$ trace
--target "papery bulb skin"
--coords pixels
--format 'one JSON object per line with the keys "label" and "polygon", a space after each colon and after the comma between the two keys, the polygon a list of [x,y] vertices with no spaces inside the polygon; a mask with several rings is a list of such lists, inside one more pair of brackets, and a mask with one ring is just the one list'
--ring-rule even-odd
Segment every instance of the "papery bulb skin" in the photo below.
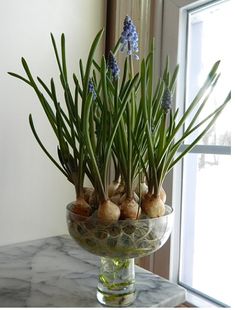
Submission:
{"label": "papery bulb skin", "polygon": [[137,184],[135,191],[136,193],[139,197],[143,197],[146,193],[147,195],[148,189],[148,187],[146,183],[145,182],[141,182],[139,187]]}
{"label": "papery bulb skin", "polygon": [[90,197],[92,196],[94,189],[90,187],[84,187],[83,189],[83,193],[85,201],[89,204]]}
{"label": "papery bulb skin", "polygon": [[165,206],[163,202],[160,197],[160,196],[157,197],[146,195],[142,201],[142,210],[143,210],[145,214],[151,218],[156,218],[164,215],[165,213]]}
{"label": "papery bulb skin", "polygon": [[139,202],[140,200],[138,195],[134,192],[134,196],[133,194],[134,198],[134,199],[137,204],[139,204]]}
{"label": "papery bulb skin", "polygon": [[97,193],[94,189],[92,193],[90,196],[89,201],[89,205],[96,209],[97,209],[99,205],[99,201]]}
{"label": "papery bulb skin", "polygon": [[115,195],[115,193],[117,190],[120,184],[120,182],[118,181],[113,181],[113,182],[109,184],[108,189],[108,196],[111,197],[114,195]]}
{"label": "papery bulb skin", "polygon": [[72,211],[77,214],[85,217],[89,217],[91,215],[92,211],[92,210],[90,206],[85,200],[85,199],[80,197],[74,202],[73,206]]}
{"label": "papery bulb skin", "polygon": [[125,186],[121,181],[117,189],[116,190],[115,194],[121,194],[122,195],[125,191]]}
{"label": "papery bulb skin", "polygon": [[141,208],[140,208],[138,203],[133,199],[125,199],[121,204],[121,219],[130,219],[134,220],[139,218],[141,213]]}
{"label": "papery bulb skin", "polygon": [[164,187],[161,187],[159,195],[164,204],[165,204],[166,200],[166,193],[164,189],[162,188]]}
{"label": "papery bulb skin", "polygon": [[117,205],[121,204],[120,203],[121,194],[119,193],[118,193],[114,195],[110,198],[111,201]]}
{"label": "papery bulb skin", "polygon": [[[121,195],[119,200],[119,204],[123,204],[122,203],[126,198],[126,194],[125,193]],[[133,198],[134,200],[138,205],[139,201],[139,197],[134,191]]]}
{"label": "papery bulb skin", "polygon": [[126,194],[125,193],[121,195],[119,201],[120,206],[126,198]]}
{"label": "papery bulb skin", "polygon": [[120,217],[120,208],[115,204],[112,201],[108,200],[100,204],[98,210],[98,218],[103,221],[118,221],[118,220]]}

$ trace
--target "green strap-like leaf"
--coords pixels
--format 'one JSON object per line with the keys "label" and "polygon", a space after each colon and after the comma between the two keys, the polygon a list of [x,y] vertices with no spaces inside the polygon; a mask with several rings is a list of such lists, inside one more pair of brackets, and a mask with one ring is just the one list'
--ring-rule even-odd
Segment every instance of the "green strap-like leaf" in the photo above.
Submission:
{"label": "green strap-like leaf", "polygon": [[152,170],[153,170],[153,179],[149,178],[149,181],[153,182],[155,189],[157,188],[156,169],[155,161],[154,156],[154,148],[152,138],[150,123],[150,121],[148,118],[148,112],[146,102],[147,97],[146,92],[146,69],[145,62],[143,59],[141,66],[141,103],[140,103],[144,113],[143,113],[145,120],[146,136],[148,145],[149,165],[150,165]]}
{"label": "green strap-like leaf", "polygon": [[[213,112],[202,121],[196,126],[192,129],[191,130],[192,133],[194,131],[203,125],[207,120],[211,119],[211,120],[204,130],[197,136],[194,140],[171,164],[169,162],[169,166],[168,170],[172,169],[173,166],[195,146],[198,142],[208,131],[213,125],[227,104],[231,99],[231,92],[230,92],[224,101],[222,105],[221,105]],[[180,145],[178,142],[177,146],[179,147]],[[184,140],[186,137],[185,135]],[[188,135],[190,134],[188,133],[187,133]],[[176,150],[173,151],[176,152]]]}
{"label": "green strap-like leaf", "polygon": [[41,148],[45,153],[48,157],[59,170],[68,178],[70,177],[67,174],[62,168],[50,154],[46,149],[39,138],[35,129],[32,116],[30,113],[29,117],[29,120],[30,126],[34,135],[34,136],[36,139]]}
{"label": "green strap-like leaf", "polygon": [[29,85],[32,86],[30,81],[29,81],[20,75],[12,72],[8,72],[8,74],[19,79],[23,81]]}
{"label": "green strap-like leaf", "polygon": [[65,43],[65,37],[63,33],[61,36],[61,54],[62,64],[63,74],[66,82],[68,81],[67,78],[67,71],[66,58]]}
{"label": "green strap-like leaf", "polygon": [[100,173],[98,166],[97,161],[95,157],[94,150],[93,150],[89,132],[89,115],[92,102],[92,94],[89,94],[87,98],[87,101],[85,106],[84,117],[84,125],[83,129],[84,135],[86,142],[87,150],[89,153],[91,161],[93,167],[92,171],[93,170],[96,177],[97,186],[99,187],[99,191],[100,199],[103,200],[107,200],[107,197]]}

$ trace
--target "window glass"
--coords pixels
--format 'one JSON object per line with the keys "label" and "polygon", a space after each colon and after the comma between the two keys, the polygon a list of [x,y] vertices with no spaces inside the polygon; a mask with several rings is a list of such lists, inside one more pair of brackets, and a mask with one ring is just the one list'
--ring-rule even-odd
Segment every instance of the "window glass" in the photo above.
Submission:
{"label": "window glass", "polygon": [[235,171],[235,164],[234,156],[210,154],[188,154],[184,161],[183,192],[182,234],[181,247],[181,258],[180,281],[226,304],[235,306],[234,289],[235,266],[234,237],[235,232],[234,227],[235,210],[233,200],[234,185],[235,181],[231,171]]}
{"label": "window glass", "polygon": [[[235,1],[225,1],[193,11],[188,16],[188,35],[187,64],[187,78],[186,105],[189,106],[199,88],[205,80],[210,69],[216,61],[220,60],[219,72],[222,72],[217,86],[212,94],[210,99],[201,115],[201,119],[207,115],[212,109],[217,107],[222,103],[232,86],[234,78],[232,68],[235,68],[234,55],[234,51],[231,42],[231,30],[235,29],[234,16]],[[200,142],[200,144],[207,145],[230,145],[231,139],[231,127],[233,114],[231,105],[226,109],[213,127]],[[188,143],[192,141],[192,137],[184,142]]]}
{"label": "window glass", "polygon": [[[235,266],[234,243],[235,227],[234,222],[235,214],[234,201],[233,203],[235,160],[234,155],[224,155],[230,153],[234,128],[234,120],[235,112],[231,101],[214,126],[200,142],[202,146],[199,153],[191,153],[186,156],[183,162],[182,201],[182,224],[181,239],[180,272],[179,278],[180,282],[195,291],[211,299],[230,306],[235,306],[235,300],[233,280],[235,276]],[[210,5],[189,12],[188,17],[187,59],[186,64],[187,71],[186,84],[186,108],[193,98],[199,87],[204,81],[209,70],[215,61],[221,60],[220,68],[221,78],[218,86],[206,108],[202,117],[222,103],[234,83],[233,73],[234,63],[234,52],[231,45],[232,32],[235,27],[235,11],[234,7],[235,1],[217,1]],[[216,149],[209,146],[221,146],[219,155]],[[192,138],[185,140],[186,144],[191,142]]]}

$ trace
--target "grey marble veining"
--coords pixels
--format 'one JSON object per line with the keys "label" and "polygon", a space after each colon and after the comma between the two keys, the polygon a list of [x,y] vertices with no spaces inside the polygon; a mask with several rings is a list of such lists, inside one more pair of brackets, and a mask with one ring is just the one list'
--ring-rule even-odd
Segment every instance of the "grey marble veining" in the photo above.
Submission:
{"label": "grey marble veining", "polygon": [[[0,247],[0,307],[102,307],[96,299],[96,288],[99,262],[99,258],[85,251],[81,248],[68,236],[58,236],[39,240]],[[137,297],[133,307],[173,307],[185,301],[185,291],[180,287],[139,267],[136,266],[136,281]]]}

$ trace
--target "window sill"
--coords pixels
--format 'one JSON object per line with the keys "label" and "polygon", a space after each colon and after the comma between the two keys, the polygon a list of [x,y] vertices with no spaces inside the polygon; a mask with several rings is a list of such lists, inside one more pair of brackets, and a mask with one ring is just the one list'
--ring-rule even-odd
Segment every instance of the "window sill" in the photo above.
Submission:
{"label": "window sill", "polygon": [[186,297],[186,303],[188,307],[206,308],[211,308],[226,307],[230,307],[226,305],[219,305],[219,304],[207,299],[207,298],[200,296],[195,293],[194,293],[189,290],[187,290]]}

